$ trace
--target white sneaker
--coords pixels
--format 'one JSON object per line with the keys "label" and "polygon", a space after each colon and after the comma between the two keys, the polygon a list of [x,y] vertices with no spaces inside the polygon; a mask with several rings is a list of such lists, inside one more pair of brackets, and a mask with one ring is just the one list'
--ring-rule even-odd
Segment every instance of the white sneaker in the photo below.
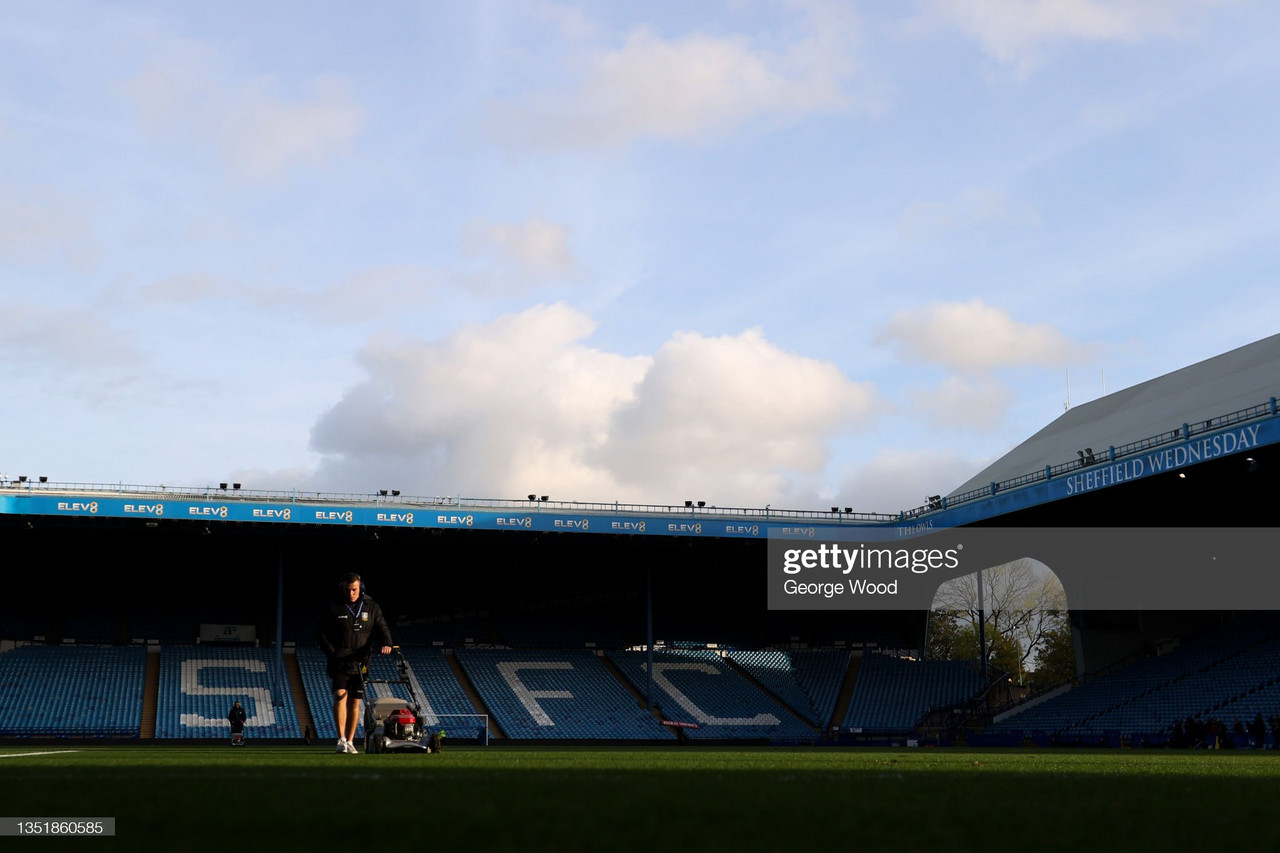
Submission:
{"label": "white sneaker", "polygon": [[343,739],[339,738],[336,746],[334,750],[335,753],[346,753],[353,750],[347,742]]}
{"label": "white sneaker", "polygon": [[353,742],[349,741],[345,741],[345,752],[349,754],[358,754],[357,748]]}

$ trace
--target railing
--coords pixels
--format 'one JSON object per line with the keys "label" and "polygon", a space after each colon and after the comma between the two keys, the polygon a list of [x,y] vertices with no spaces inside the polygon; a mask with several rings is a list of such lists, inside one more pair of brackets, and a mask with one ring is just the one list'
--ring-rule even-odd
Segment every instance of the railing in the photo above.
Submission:
{"label": "railing", "polygon": [[928,503],[895,513],[774,509],[770,506],[759,508],[593,502],[479,498],[456,496],[406,496],[388,493],[343,493],[291,490],[259,490],[219,487],[177,487],[129,484],[55,483],[27,478],[0,479],[0,493],[18,494],[42,491],[91,496],[145,496],[174,499],[260,501],[270,502],[366,504],[413,507],[452,506],[457,508],[626,514],[671,516],[685,514],[701,518],[749,518],[755,520],[799,520],[834,524],[876,524],[907,520],[1040,482],[1102,463],[1108,463],[1208,432],[1280,413],[1276,396],[1266,402],[1181,427],[1086,456],[1082,450],[1078,458],[947,497],[932,499]]}
{"label": "railing", "polygon": [[1280,412],[1276,396],[1266,402],[1192,424],[1186,422],[1179,428],[1122,445],[1109,447],[1104,451],[1096,453],[1081,451],[1077,459],[1049,466],[1034,472],[999,481],[914,508],[902,511],[899,515],[900,520],[911,518],[992,496],[998,493],[1049,480],[1060,475],[1090,467],[1097,464],[1108,463],[1169,444],[1190,439],[1191,437],[1260,418],[1276,416]]}
{"label": "railing", "polygon": [[258,490],[218,486],[192,487],[175,487],[164,485],[112,484],[39,481],[25,478],[21,480],[0,480],[0,494],[54,493],[90,497],[145,497],[154,499],[321,504],[364,504],[399,507],[449,507],[482,510],[508,510],[524,512],[556,512],[658,516],[686,515],[700,519],[715,518],[792,521],[799,520],[828,524],[887,523],[898,519],[896,514],[763,508],[640,504],[636,503],[477,498],[462,496],[413,496],[387,493],[350,493],[292,490]]}

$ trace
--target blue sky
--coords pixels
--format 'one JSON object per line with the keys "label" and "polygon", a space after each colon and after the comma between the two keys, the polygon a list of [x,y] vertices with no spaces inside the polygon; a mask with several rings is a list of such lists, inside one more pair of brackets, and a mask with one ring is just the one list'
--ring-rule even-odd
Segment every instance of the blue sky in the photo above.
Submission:
{"label": "blue sky", "polygon": [[238,479],[248,488],[552,498],[896,511],[955,487],[1061,413],[1067,396],[1079,403],[1276,333],[1280,190],[1275,92],[1280,90],[1280,6],[1241,0],[926,0],[898,3],[770,2],[573,4],[493,2],[342,4],[10,2],[0,12],[0,361],[4,384],[1,472],[72,482],[190,485]]}

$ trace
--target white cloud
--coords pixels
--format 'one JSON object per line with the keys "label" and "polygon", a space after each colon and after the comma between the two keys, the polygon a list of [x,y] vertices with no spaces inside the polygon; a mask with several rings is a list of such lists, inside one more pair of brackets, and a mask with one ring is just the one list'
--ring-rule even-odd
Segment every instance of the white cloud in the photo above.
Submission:
{"label": "white cloud", "polygon": [[575,39],[593,37],[598,34],[600,28],[587,18],[582,9],[569,7],[551,3],[541,3],[531,9],[531,14],[536,18],[551,22],[563,36]]}
{"label": "white cloud", "polygon": [[820,473],[827,460],[827,438],[864,427],[883,406],[871,384],[850,381],[834,365],[784,351],[765,339],[760,329],[751,329],[739,335],[708,338],[692,333],[676,334],[660,348],[633,398],[617,412],[598,459],[629,489],[665,500],[704,499],[716,504],[764,505],[788,490],[790,475]]}
{"label": "white cloud", "polygon": [[1015,203],[1003,193],[989,188],[968,188],[957,198],[947,202],[929,201],[914,202],[904,211],[898,222],[898,229],[909,237],[927,239],[952,231],[966,230],[994,223],[1013,225],[1039,225],[1039,217],[1031,205]]}
{"label": "white cloud", "polygon": [[558,276],[568,274],[575,266],[575,260],[570,250],[568,229],[563,225],[535,217],[520,223],[491,223],[481,220],[474,221],[467,226],[463,239],[463,249],[469,253],[494,255],[518,272],[539,276]]}
{"label": "white cloud", "polygon": [[643,138],[670,140],[700,139],[731,131],[756,118],[786,123],[814,112],[838,110],[848,105],[840,84],[852,73],[852,27],[848,12],[838,5],[807,4],[812,34],[777,52],[760,46],[744,35],[693,34],[667,39],[645,26],[632,30],[618,48],[594,52],[584,64],[578,88],[571,92],[540,92],[519,103],[503,103],[495,110],[493,123],[499,135],[518,145],[569,146],[612,146]]}
{"label": "white cloud", "polygon": [[764,505],[793,490],[789,474],[820,471],[826,460],[826,439],[865,424],[877,412],[878,400],[872,387],[846,379],[834,366],[780,350],[756,330],[714,339],[686,332],[673,337],[652,356],[625,356],[592,348],[583,343],[595,327],[587,315],[561,304],[538,307],[466,328],[436,343],[375,341],[361,356],[368,379],[350,391],[315,424],[312,448],[326,456],[316,480],[331,488],[366,488],[371,479],[420,493],[458,492],[484,497],[520,497],[532,491],[565,499],[669,503],[698,498],[720,505]]}
{"label": "white cloud", "polygon": [[1221,4],[1219,0],[927,0],[927,6],[940,18],[981,42],[986,53],[998,61],[1014,66],[1025,73],[1040,63],[1050,46],[1071,41],[1110,42],[1129,42],[1178,33],[1190,29],[1194,12]]}
{"label": "white cloud", "polygon": [[313,431],[313,448],[327,456],[319,476],[323,482],[349,482],[356,472],[381,471],[384,481],[402,483],[398,488],[429,493],[462,489],[471,495],[513,497],[536,491],[576,499],[613,497],[609,477],[585,458],[588,451],[605,440],[612,411],[631,396],[649,361],[595,350],[581,343],[595,328],[589,317],[566,306],[553,304],[502,317],[491,323],[466,327],[437,343],[375,341],[362,353],[361,362],[370,378],[350,391],[318,421]]}
{"label": "white cloud", "polygon": [[874,340],[877,345],[894,344],[900,356],[908,360],[940,365],[962,372],[979,372],[1001,367],[1027,366],[1058,367],[1095,358],[1097,347],[1073,342],[1049,323],[1032,324],[1016,321],[1003,309],[987,305],[980,299],[962,303],[935,303],[920,309],[904,310],[894,315]]}
{"label": "white cloud", "polygon": [[391,312],[400,313],[427,303],[436,295],[441,276],[426,268],[411,264],[389,264],[359,271],[331,285],[306,288],[295,285],[262,286],[203,273],[178,274],[135,288],[114,293],[112,299],[149,305],[168,304],[181,306],[203,301],[240,300],[261,309],[338,325],[354,324],[376,319]]}
{"label": "white cloud", "polygon": [[[246,490],[273,491],[288,492],[296,489],[312,491],[309,485],[315,471],[307,465],[297,465],[292,467],[277,469],[251,468],[238,468],[220,476],[228,482],[240,482]],[[370,493],[378,487],[374,486],[369,489]]]}
{"label": "white cloud", "polygon": [[134,292],[135,300],[147,303],[168,303],[184,305],[205,299],[232,293],[242,292],[243,288],[237,284],[223,281],[211,275],[203,273],[173,275],[139,287]]}
{"label": "white cloud", "polygon": [[88,265],[92,257],[89,220],[73,200],[50,188],[35,188],[23,190],[9,190],[0,194],[0,259],[22,263],[39,263],[57,260],[69,262],[82,267]]}
{"label": "white cloud", "polygon": [[211,51],[201,45],[189,42],[170,46],[168,56],[151,64],[126,84],[125,91],[148,129],[199,146],[212,146],[231,173],[248,180],[275,180],[297,164],[321,165],[348,148],[366,121],[364,110],[356,100],[347,79],[334,73],[314,76],[303,96],[281,97],[276,79],[264,76],[249,81],[227,82],[214,72],[215,59]]}
{"label": "white cloud", "polygon": [[429,303],[435,296],[441,281],[440,275],[428,268],[414,264],[387,264],[361,270],[329,286],[307,289],[294,286],[265,289],[252,294],[253,300],[261,306],[279,308],[295,314],[301,313],[324,322],[339,324],[359,323],[405,312]]}
{"label": "white cloud", "polygon": [[953,376],[947,378],[936,388],[914,392],[911,396],[911,412],[922,418],[935,428],[945,430],[968,428],[983,432],[989,432],[999,427],[1015,398],[1011,388],[993,379],[985,378],[975,381]]}
{"label": "white cloud", "polygon": [[[924,505],[928,495],[946,494],[973,476],[987,462],[968,458],[956,450],[917,450],[909,451],[885,449],[854,473],[845,481],[832,505],[849,506],[860,512],[895,512]],[[875,499],[876,505],[869,505],[869,499]]]}
{"label": "white cloud", "polygon": [[140,354],[128,339],[94,312],[76,308],[63,309],[27,304],[9,304],[3,308],[4,323],[0,324],[0,350],[9,352],[9,361],[25,363],[33,370],[54,370],[77,374],[138,365],[142,360]]}

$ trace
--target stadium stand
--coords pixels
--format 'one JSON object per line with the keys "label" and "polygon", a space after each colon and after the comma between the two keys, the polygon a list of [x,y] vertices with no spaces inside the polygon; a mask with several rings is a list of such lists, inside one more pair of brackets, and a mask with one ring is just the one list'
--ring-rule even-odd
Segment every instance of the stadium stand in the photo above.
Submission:
{"label": "stadium stand", "polygon": [[1280,689],[1276,685],[1280,660],[1280,623],[1274,614],[1262,613],[1238,618],[1216,628],[1183,638],[1176,648],[1164,654],[1147,657],[1095,679],[1034,706],[1014,710],[983,730],[983,736],[1014,736],[1042,743],[1096,742],[1104,738],[1141,738],[1162,739],[1177,721],[1197,717],[1247,721],[1260,712],[1265,718],[1280,710]]}
{"label": "stadium stand", "polygon": [[113,645],[119,641],[123,632],[124,624],[122,620],[95,612],[73,612],[68,615],[61,625],[60,639],[65,642],[88,644]]}
{"label": "stadium stand", "polygon": [[135,617],[129,621],[128,629],[129,637],[144,640],[153,640],[166,645],[187,645],[195,642],[199,634],[198,619],[187,620],[177,620],[163,616],[151,616],[149,617]]}
{"label": "stadium stand", "polygon": [[230,728],[225,715],[233,702],[240,701],[248,713],[245,728],[246,738],[300,738],[302,733],[286,674],[279,671],[274,649],[246,647],[214,647],[204,646],[165,646],[161,652],[156,738],[201,739],[229,737]]}
{"label": "stadium stand", "polygon": [[837,703],[845,678],[851,654],[848,650],[808,650],[790,653],[796,679],[810,698],[816,713],[816,721],[824,727],[832,723]]}
{"label": "stadium stand", "polygon": [[980,671],[973,663],[961,661],[914,660],[877,653],[864,655],[844,720],[844,729],[869,734],[912,732],[921,718],[929,711],[959,705],[975,695],[984,687]]}
{"label": "stadium stand", "polygon": [[815,726],[825,728],[831,719],[850,654],[848,650],[804,650],[800,651],[766,650],[743,651],[733,650],[726,653],[726,657],[741,668],[753,679]]}
{"label": "stadium stand", "polygon": [[24,642],[43,642],[49,631],[49,618],[47,614],[38,610],[10,610],[0,611],[0,639]]}
{"label": "stadium stand", "polygon": [[[428,726],[443,728],[448,739],[475,738],[480,721],[477,717],[478,712],[467,697],[448,664],[441,649],[402,649]],[[315,646],[299,646],[296,651],[296,657],[318,736],[323,740],[336,739],[337,732],[332,713],[332,696],[323,652]],[[369,678],[377,683],[368,685],[366,695],[370,697],[394,697],[409,700],[409,690],[399,683],[400,677],[390,656],[375,655],[370,661]],[[363,723],[358,726],[357,736],[363,738]]]}
{"label": "stadium stand", "polygon": [[[411,678],[416,679],[414,690],[422,704],[427,726],[443,729],[455,742],[474,736],[481,722],[476,716],[479,712],[471,702],[448,663],[444,651],[440,649],[404,649],[403,653],[409,666]],[[375,657],[370,669],[376,677],[387,680],[398,679],[389,658]],[[400,685],[382,685],[377,689],[389,691],[390,695],[407,699],[407,691]]]}
{"label": "stadium stand", "polygon": [[137,738],[140,732],[147,651],[143,646],[58,646],[26,645],[0,654],[0,735],[27,737],[116,737]]}
{"label": "stadium stand", "polygon": [[402,647],[418,645],[427,646],[438,644],[442,647],[452,647],[479,643],[483,644],[493,642],[492,631],[483,618],[475,616],[467,617],[398,619],[392,622],[393,636]]}
{"label": "stadium stand", "polygon": [[586,650],[470,650],[458,650],[457,659],[507,736],[516,739],[536,739],[651,740],[670,739],[674,736],[659,724],[619,682],[595,654]]}
{"label": "stadium stand", "polygon": [[[818,738],[818,732],[780,701],[774,699],[713,650],[666,650],[653,652],[653,700],[661,707],[663,719],[685,724],[682,730],[691,739],[745,739],[787,742],[812,742]],[[607,654],[637,689],[643,691],[648,681],[648,653],[643,651],[614,651]]]}
{"label": "stadium stand", "polygon": [[[208,495],[181,493],[164,519],[133,518],[125,500],[157,493],[149,487],[0,483],[0,525],[15,565],[89,566],[104,553],[130,554],[130,584],[100,571],[68,584],[62,572],[33,572],[31,594],[0,605],[0,649],[35,641],[0,654],[0,734],[149,737],[152,710],[159,739],[223,737],[227,705],[238,698],[251,711],[249,736],[298,738],[297,714],[274,648],[192,645],[208,625],[252,625],[256,636],[294,640],[308,708],[321,736],[334,737],[328,683],[313,636],[313,617],[328,584],[315,579],[331,565],[386,565],[376,597],[397,609],[392,629],[422,686],[421,697],[441,719],[473,713],[469,679],[517,738],[671,738],[634,700],[650,683],[663,714],[688,738],[812,741],[831,725],[896,735],[913,731],[931,709],[955,707],[982,687],[977,670],[963,663],[903,660],[886,654],[815,650],[835,646],[911,650],[921,639],[917,612],[770,611],[758,599],[765,578],[765,539],[728,537],[729,522],[778,520],[780,511],[686,507],[697,535],[623,536],[605,533],[609,507],[537,502],[519,512],[557,527],[519,531],[441,522],[428,530],[351,519],[371,507],[363,496],[325,496],[353,508],[341,522],[312,523],[298,495],[218,496],[232,508],[295,515],[290,525],[210,517],[196,526],[187,518],[214,509]],[[1000,523],[1025,528],[1078,526],[1272,528],[1280,455],[1280,407],[1274,386],[1280,359],[1280,334],[1154,380],[1077,406],[944,497],[874,521],[907,529]],[[1101,607],[1069,600],[1076,663],[1091,675],[1075,688],[1003,715],[979,735],[1011,742],[1160,740],[1186,718],[1243,721],[1280,714],[1280,624],[1275,613],[1233,619],[1239,605]],[[1123,575],[1129,556],[1104,550],[1080,558],[1077,577]],[[199,595],[174,595],[174,566],[193,579],[240,572],[245,583],[203,585]],[[781,511],[826,527],[865,521],[833,511]],[[1192,596],[1216,589],[1243,590],[1245,606],[1255,587],[1194,577]],[[516,501],[504,499],[464,505],[488,516]],[[652,680],[639,644],[659,637]],[[1255,591],[1270,592],[1271,565],[1259,560]],[[673,519],[668,508],[625,510],[636,518]],[[693,566],[729,583],[690,584]],[[86,491],[103,501],[103,512],[77,509]],[[393,680],[389,659],[374,658],[373,675]],[[1162,579],[1121,587],[1187,590]],[[468,735],[473,723],[444,722],[451,736]],[[422,572],[424,566],[480,567],[484,571]],[[157,640],[160,653],[124,643]],[[552,724],[537,727],[535,704]]]}
{"label": "stadium stand", "polygon": [[496,628],[497,639],[502,645],[519,648],[559,649],[581,647],[588,643],[597,648],[622,648],[630,639],[619,630],[616,621],[608,609],[578,606],[570,608],[551,608],[506,614]]}

